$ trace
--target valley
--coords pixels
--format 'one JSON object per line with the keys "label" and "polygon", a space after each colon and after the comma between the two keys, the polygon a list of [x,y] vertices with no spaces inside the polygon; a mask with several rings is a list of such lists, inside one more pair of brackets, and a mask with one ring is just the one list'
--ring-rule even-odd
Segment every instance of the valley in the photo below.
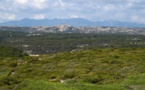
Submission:
{"label": "valley", "polygon": [[0,90],[97,90],[95,89],[102,90],[144,90],[145,78],[145,67],[144,62],[145,58],[145,43],[144,28],[129,28],[103,27],[75,27],[63,25],[64,26],[36,27],[0,27],[0,86]]}

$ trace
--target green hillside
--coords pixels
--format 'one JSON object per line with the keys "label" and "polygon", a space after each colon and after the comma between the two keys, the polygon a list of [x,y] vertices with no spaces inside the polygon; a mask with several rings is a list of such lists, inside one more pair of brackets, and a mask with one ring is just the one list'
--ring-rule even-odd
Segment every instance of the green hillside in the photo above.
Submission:
{"label": "green hillside", "polygon": [[[62,52],[55,54],[43,55],[35,57],[30,56],[16,57],[7,57],[1,58],[0,63],[0,90],[144,90],[145,86],[145,63],[144,65],[145,57],[145,49],[143,48],[119,48],[121,49],[113,48],[108,48],[106,49],[99,49],[83,50],[79,50],[71,52]],[[61,83],[62,79],[65,82]]]}

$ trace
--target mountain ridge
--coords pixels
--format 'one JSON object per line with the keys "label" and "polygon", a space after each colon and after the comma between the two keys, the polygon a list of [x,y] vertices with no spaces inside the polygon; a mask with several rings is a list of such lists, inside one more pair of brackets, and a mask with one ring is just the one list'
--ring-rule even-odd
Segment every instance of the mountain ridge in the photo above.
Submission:
{"label": "mountain ridge", "polygon": [[79,26],[100,26],[115,27],[130,27],[141,28],[145,28],[145,24],[141,24],[133,22],[127,22],[115,21],[111,20],[99,21],[92,21],[82,18],[77,18],[61,19],[55,19],[57,18],[53,19],[33,19],[26,18],[16,21],[10,21],[2,23],[0,23],[0,26],[51,26],[64,25]]}

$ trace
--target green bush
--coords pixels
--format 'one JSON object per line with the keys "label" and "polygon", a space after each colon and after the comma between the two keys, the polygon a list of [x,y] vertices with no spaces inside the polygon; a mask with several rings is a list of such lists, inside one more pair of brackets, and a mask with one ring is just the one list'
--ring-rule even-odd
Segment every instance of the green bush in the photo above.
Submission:
{"label": "green bush", "polygon": [[0,78],[0,81],[1,85],[13,85],[17,84],[21,82],[21,81],[17,79],[19,78],[13,77],[2,77],[4,78]]}
{"label": "green bush", "polygon": [[18,57],[29,56],[21,50],[20,50],[16,48],[3,46],[0,46],[0,57]]}
{"label": "green bush", "polygon": [[88,75],[85,75],[82,77],[82,81],[85,82],[94,84],[98,83],[99,84],[103,79],[103,78],[93,73],[92,73]]}
{"label": "green bush", "polygon": [[13,62],[9,64],[9,67],[16,67],[17,66],[17,62]]}
{"label": "green bush", "polygon": [[65,78],[63,79],[74,78],[76,76],[76,72],[71,71],[73,72],[69,71],[67,72],[65,72],[63,77]]}

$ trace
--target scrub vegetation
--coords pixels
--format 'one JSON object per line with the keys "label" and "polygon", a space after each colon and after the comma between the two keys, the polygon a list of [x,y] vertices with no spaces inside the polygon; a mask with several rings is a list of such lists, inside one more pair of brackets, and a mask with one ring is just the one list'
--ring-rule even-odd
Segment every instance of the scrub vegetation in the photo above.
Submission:
{"label": "scrub vegetation", "polygon": [[145,41],[145,35],[118,34],[95,34],[91,33],[87,34],[77,33],[51,33],[37,32],[33,32],[15,31],[8,30],[4,31],[0,31],[0,90],[145,90],[145,44],[144,39]]}
{"label": "scrub vegetation", "polygon": [[145,66],[144,62],[145,60],[145,49],[143,48],[116,48],[94,49],[90,49],[82,50],[71,52],[61,52],[53,54],[48,54],[37,56],[29,56],[26,54],[20,52],[21,57],[19,56],[11,56],[9,55],[11,50],[14,50],[9,48],[10,52],[5,49],[1,48],[2,51],[9,54],[7,58],[6,55],[0,58],[0,90],[144,90],[145,86]]}

